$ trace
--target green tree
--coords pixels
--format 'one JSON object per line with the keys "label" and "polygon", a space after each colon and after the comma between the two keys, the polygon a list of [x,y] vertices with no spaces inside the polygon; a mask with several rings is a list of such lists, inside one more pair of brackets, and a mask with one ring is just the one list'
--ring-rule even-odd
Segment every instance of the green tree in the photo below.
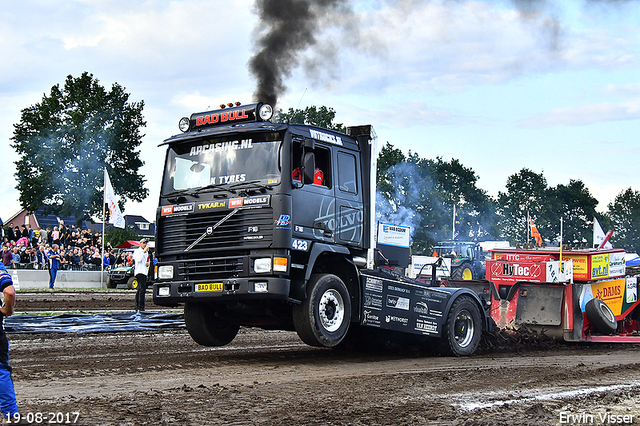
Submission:
{"label": "green tree", "polygon": [[522,244],[527,242],[528,228],[527,217],[532,218],[543,239],[556,239],[549,225],[547,200],[549,196],[547,182],[542,173],[538,174],[524,167],[519,173],[509,176],[507,180],[506,192],[498,192],[498,226],[501,238],[507,239],[513,244]]}
{"label": "green tree", "polygon": [[315,106],[311,106],[304,109],[305,110],[291,108],[286,112],[280,109],[275,117],[274,121],[283,123],[287,120],[292,124],[299,124],[310,125],[345,133],[347,128],[341,123],[334,123],[335,116],[336,112],[331,108],[324,106],[318,108]]}
{"label": "green tree", "polygon": [[73,216],[79,222],[101,212],[103,207],[103,168],[107,166],[116,195],[120,195],[121,208],[126,198],[141,202],[148,194],[143,178],[138,172],[143,163],[138,148],[141,142],[140,128],[146,125],[142,115],[144,102],[130,103],[128,94],[120,84],[114,83],[110,91],[106,91],[92,75],[85,72],[78,79],[68,75],[62,90],[58,84],[52,87],[49,95],[44,95],[41,102],[24,109],[19,123],[14,125],[13,147],[21,158],[16,163],[17,186],[22,207],[32,211],[44,205],[45,212]]}
{"label": "green tree", "polygon": [[614,247],[623,248],[628,252],[640,253],[640,191],[633,190],[632,188],[628,188],[617,195],[613,202],[608,205],[608,210],[607,215],[614,230],[611,240]]}
{"label": "green tree", "polygon": [[139,240],[140,236],[135,232],[134,226],[129,226],[122,229],[113,226],[109,226],[105,231],[105,245],[110,244],[113,248],[127,241],[132,240]]}
{"label": "green tree", "polygon": [[392,167],[403,162],[406,158],[402,151],[393,147],[394,146],[387,142],[380,151],[377,161],[377,189],[385,198],[390,199],[394,190]]}
{"label": "green tree", "polygon": [[473,170],[462,165],[457,158],[447,162],[438,157],[429,163],[436,183],[434,190],[438,193],[450,214],[450,220],[448,224],[445,220],[444,228],[451,229],[449,235],[453,236],[453,213],[455,204],[455,227],[456,239],[464,241],[485,239],[496,233],[495,216],[495,205],[485,191],[477,187],[478,176]]}
{"label": "green tree", "polygon": [[487,237],[493,230],[493,206],[490,198],[476,186],[477,177],[472,169],[464,167],[458,160],[444,161],[439,157],[434,160],[420,158],[417,154],[409,152],[407,156],[387,142],[378,156],[378,191],[377,210],[381,218],[396,224],[412,226],[413,253],[429,253],[435,242],[452,238],[452,225],[453,207],[455,203],[460,223],[456,227],[459,239],[466,240]]}
{"label": "green tree", "polygon": [[593,243],[593,219],[596,215],[596,208],[598,201],[591,194],[582,181],[571,179],[568,185],[559,184],[554,188],[549,189],[548,194],[549,212],[548,216],[549,222],[547,228],[554,234],[559,236],[560,230],[560,219],[562,216],[563,222],[563,234],[562,239],[564,243],[582,244],[586,243],[591,246]]}

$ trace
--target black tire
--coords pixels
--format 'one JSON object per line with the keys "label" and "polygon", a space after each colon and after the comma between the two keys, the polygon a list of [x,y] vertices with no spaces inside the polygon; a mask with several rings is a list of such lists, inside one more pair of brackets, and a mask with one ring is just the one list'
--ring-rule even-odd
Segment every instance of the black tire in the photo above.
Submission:
{"label": "black tire", "polygon": [[447,321],[444,326],[441,338],[437,341],[436,351],[439,355],[450,356],[468,356],[473,354],[477,349],[481,340],[482,332],[482,320],[480,308],[476,302],[470,297],[466,295],[462,295],[455,300],[450,309],[447,316]]}
{"label": "black tire", "polygon": [[212,304],[198,303],[185,303],[184,311],[184,315],[186,327],[190,335],[196,343],[205,346],[223,346],[231,342],[236,336],[239,330],[239,324],[223,319],[218,315],[219,309],[216,305]]}
{"label": "black tire", "polygon": [[617,322],[614,314],[607,304],[600,299],[594,298],[587,303],[585,307],[585,312],[589,321],[598,333],[608,335],[617,331]]}
{"label": "black tire", "polygon": [[106,285],[107,288],[116,288],[116,283],[111,280],[111,278],[107,278]]}
{"label": "black tire", "polygon": [[469,263],[464,263],[457,267],[453,268],[451,275],[452,280],[462,281],[465,280],[472,280],[474,277],[473,271]]}
{"label": "black tire", "polygon": [[322,347],[333,347],[339,344],[344,338],[348,331],[351,315],[351,308],[349,292],[340,278],[331,274],[318,274],[312,276],[308,284],[308,297],[301,305],[295,305],[293,309],[293,320],[295,329],[302,340],[308,345]]}
{"label": "black tire", "polygon": [[139,284],[137,279],[134,275],[133,277],[130,277],[127,282],[127,288],[137,290]]}

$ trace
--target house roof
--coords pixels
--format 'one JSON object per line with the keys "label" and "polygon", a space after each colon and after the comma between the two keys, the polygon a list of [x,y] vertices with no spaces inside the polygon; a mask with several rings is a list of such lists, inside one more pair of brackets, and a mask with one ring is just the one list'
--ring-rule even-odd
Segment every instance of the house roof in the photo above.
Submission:
{"label": "house roof", "polygon": [[[60,221],[64,221],[65,224],[68,225],[76,224],[76,219],[72,216],[61,217],[54,214],[49,214],[45,215],[43,205],[33,212],[37,222],[36,225],[43,229],[49,227],[53,228],[60,225]],[[81,225],[81,229],[88,229],[87,224],[84,220]]]}

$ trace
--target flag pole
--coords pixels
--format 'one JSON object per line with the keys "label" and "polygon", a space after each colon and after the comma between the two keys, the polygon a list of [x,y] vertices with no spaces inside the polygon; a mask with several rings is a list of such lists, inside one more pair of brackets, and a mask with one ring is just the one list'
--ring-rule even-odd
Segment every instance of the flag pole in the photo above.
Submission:
{"label": "flag pole", "polygon": [[103,217],[102,226],[102,245],[101,268],[101,273],[100,288],[102,288],[103,281],[104,267],[104,256],[105,234],[106,208],[105,207],[106,202],[105,197],[106,199],[106,182],[105,178],[107,173],[106,164],[104,169],[103,186],[103,210],[102,219]]}
{"label": "flag pole", "polygon": [[560,272],[564,272],[563,264],[562,260],[563,240],[563,219],[561,216],[560,221],[560,245],[559,260]]}
{"label": "flag pole", "polygon": [[453,210],[452,229],[452,241],[455,240],[455,236],[456,232],[455,228],[456,216],[456,205],[457,204],[453,203]]}

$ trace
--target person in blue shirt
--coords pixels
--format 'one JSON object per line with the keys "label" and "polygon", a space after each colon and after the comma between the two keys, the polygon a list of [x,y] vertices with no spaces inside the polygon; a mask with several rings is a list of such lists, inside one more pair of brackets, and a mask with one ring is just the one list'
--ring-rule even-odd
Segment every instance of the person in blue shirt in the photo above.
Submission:
{"label": "person in blue shirt", "polygon": [[14,387],[11,376],[12,369],[9,365],[9,361],[8,350],[9,346],[7,337],[4,328],[4,318],[13,314],[15,302],[15,291],[11,276],[7,271],[5,267],[0,262],[0,290],[3,296],[3,302],[0,311],[2,315],[2,326],[0,332],[0,410],[2,411],[3,419],[11,421],[19,417]]}
{"label": "person in blue shirt", "polygon": [[49,288],[52,289],[54,288],[55,282],[61,259],[60,254],[58,250],[59,246],[56,244],[52,244],[52,251],[48,254],[48,259],[50,263],[50,270],[49,268],[50,277]]}

